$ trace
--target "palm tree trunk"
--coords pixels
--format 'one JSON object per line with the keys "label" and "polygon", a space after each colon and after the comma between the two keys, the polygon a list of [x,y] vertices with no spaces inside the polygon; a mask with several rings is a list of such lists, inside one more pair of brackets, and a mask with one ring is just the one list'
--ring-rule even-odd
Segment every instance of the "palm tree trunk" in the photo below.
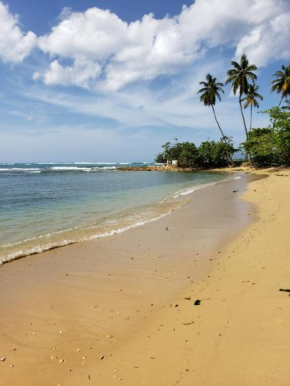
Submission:
{"label": "palm tree trunk", "polygon": [[250,132],[252,129],[252,115],[253,107],[251,104],[251,110],[250,123]]}
{"label": "palm tree trunk", "polygon": [[221,133],[223,139],[225,136],[217,119],[214,107],[215,106],[211,105],[214,115],[216,122]]}
{"label": "palm tree trunk", "polygon": [[244,125],[245,132],[246,136],[246,139],[248,139],[248,134],[245,118],[243,112],[242,104],[242,100],[241,96],[243,95],[240,95],[239,100],[240,108],[243,121]]}
{"label": "palm tree trunk", "polygon": [[284,96],[283,94],[281,98],[278,106],[280,107],[282,102],[284,98]]}
{"label": "palm tree trunk", "polygon": [[[284,98],[284,95],[282,95],[282,96],[279,103],[278,107],[280,107],[282,102]],[[274,120],[273,123],[273,129],[274,129],[276,124],[276,120]]]}

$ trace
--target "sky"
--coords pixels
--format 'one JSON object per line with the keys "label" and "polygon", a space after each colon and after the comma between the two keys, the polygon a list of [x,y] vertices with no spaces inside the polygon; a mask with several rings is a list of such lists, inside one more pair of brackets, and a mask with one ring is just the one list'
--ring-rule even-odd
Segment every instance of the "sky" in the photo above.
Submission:
{"label": "sky", "polygon": [[[219,140],[219,133],[211,109],[202,105],[196,92],[208,72],[224,83],[231,60],[238,60],[244,52],[257,67],[258,83],[264,99],[254,114],[254,127],[264,127],[268,125],[267,115],[260,112],[279,103],[279,96],[270,92],[270,84],[276,71],[290,62],[290,0],[146,0],[52,0],[48,1],[30,0],[0,0],[0,162],[150,162],[166,141],[191,141],[198,145],[205,140]],[[237,97],[232,94],[230,87],[226,86],[222,101],[216,104],[216,112],[224,132],[239,145],[245,138]],[[244,113],[249,122],[249,108]]]}

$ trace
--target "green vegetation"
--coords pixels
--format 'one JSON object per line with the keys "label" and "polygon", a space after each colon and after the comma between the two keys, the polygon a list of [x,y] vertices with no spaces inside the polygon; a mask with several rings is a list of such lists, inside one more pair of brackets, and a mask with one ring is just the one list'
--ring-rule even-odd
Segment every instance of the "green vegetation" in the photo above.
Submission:
{"label": "green vegetation", "polygon": [[[221,95],[224,91],[224,84],[220,82],[211,74],[207,74],[205,81],[199,82],[203,87],[197,92],[200,96],[200,100],[204,105],[212,108],[214,118],[221,134],[221,138],[218,142],[206,140],[198,147],[192,142],[177,143],[173,145],[169,142],[162,146],[163,150],[154,160],[159,163],[170,163],[176,159],[179,167],[206,168],[221,167],[233,163],[232,156],[237,150],[242,150],[246,155],[250,155],[250,159],[253,164],[259,166],[274,166],[281,165],[290,166],[290,99],[290,65],[284,66],[272,76],[276,77],[271,83],[271,90],[281,95],[279,105],[266,111],[269,115],[271,125],[265,128],[252,128],[253,114],[253,108],[259,108],[259,101],[263,101],[263,97],[259,92],[259,87],[256,83],[257,79],[257,68],[255,64],[250,64],[246,55],[241,55],[240,62],[231,61],[232,68],[227,71],[227,79],[225,84],[230,84],[234,95],[238,95],[241,114],[246,137],[245,142],[241,144],[239,149],[235,149],[231,138],[226,137],[217,118],[215,107],[217,100],[221,101]],[[250,114],[249,131],[243,109],[247,109],[250,105]],[[285,105],[280,107],[284,99]]]}
{"label": "green vegetation", "polygon": [[283,69],[278,71],[272,75],[276,77],[276,78],[272,83],[272,89],[273,93],[275,91],[279,94],[281,94],[281,98],[279,104],[279,108],[284,98],[287,98],[287,96],[290,96],[290,63],[286,68],[283,64],[282,68]]}
{"label": "green vegetation", "polygon": [[253,107],[255,107],[259,108],[259,106],[258,99],[263,100],[263,96],[258,93],[259,87],[258,85],[254,84],[250,84],[248,90],[248,92],[245,98],[243,98],[243,101],[246,101],[244,105],[245,110],[249,105],[251,107],[250,120],[250,132],[252,128],[252,115]]}
{"label": "green vegetation", "polygon": [[238,91],[239,95],[239,103],[245,131],[246,135],[246,139],[248,136],[248,132],[246,123],[242,107],[243,95],[247,95],[249,91],[249,81],[255,82],[257,78],[255,72],[258,68],[253,64],[250,65],[246,55],[242,55],[240,62],[232,61],[231,64],[234,67],[227,72],[228,78],[226,81],[226,84],[231,83],[234,96]]}
{"label": "green vegetation", "polygon": [[234,148],[231,139],[225,137],[218,142],[212,141],[205,141],[197,148],[194,143],[187,142],[172,144],[169,142],[162,146],[164,151],[156,156],[155,162],[160,163],[171,163],[173,159],[178,161],[178,166],[182,167],[201,168],[210,168],[226,166],[231,163],[231,158],[237,149]]}
{"label": "green vegetation", "polygon": [[278,107],[274,107],[267,111],[270,117],[271,122],[276,124],[265,128],[261,128],[253,129],[249,134],[248,140],[243,143],[243,147],[247,152],[251,154],[253,163],[259,166],[280,166],[278,165],[290,166],[290,112],[284,110]]}
{"label": "green vegetation", "polygon": [[201,83],[198,83],[204,87],[197,92],[201,93],[200,100],[200,101],[204,103],[205,106],[209,106],[212,107],[213,112],[215,120],[221,133],[223,139],[225,136],[217,119],[216,114],[214,107],[216,102],[216,98],[218,98],[220,102],[221,101],[221,97],[220,92],[224,93],[223,86],[223,84],[219,82],[216,82],[216,78],[214,78],[211,74],[207,74],[206,78],[206,82],[199,82]]}

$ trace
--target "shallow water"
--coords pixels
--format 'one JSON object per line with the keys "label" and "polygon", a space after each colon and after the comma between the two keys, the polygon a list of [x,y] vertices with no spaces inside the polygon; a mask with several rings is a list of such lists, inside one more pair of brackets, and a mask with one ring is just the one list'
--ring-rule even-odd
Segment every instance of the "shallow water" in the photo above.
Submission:
{"label": "shallow water", "polygon": [[195,190],[226,179],[235,178],[224,174],[199,172],[195,173],[149,172],[121,172],[116,169],[122,164],[103,164],[75,163],[73,164],[0,164],[0,263],[24,256],[75,242],[111,235],[156,219],[168,214],[175,208],[184,204]]}

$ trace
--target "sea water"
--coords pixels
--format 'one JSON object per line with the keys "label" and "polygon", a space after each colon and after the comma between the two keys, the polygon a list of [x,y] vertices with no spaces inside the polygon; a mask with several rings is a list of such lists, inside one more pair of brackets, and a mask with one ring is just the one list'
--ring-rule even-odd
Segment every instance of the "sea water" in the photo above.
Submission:
{"label": "sea water", "polygon": [[[174,209],[184,204],[195,190],[229,178],[226,174],[218,173],[195,172],[191,173],[186,172],[130,171],[119,171],[118,168],[125,164],[83,163],[58,164],[54,163],[42,164],[0,164],[0,264],[21,257],[73,243],[112,235],[157,219],[169,213]],[[131,166],[137,166],[145,165],[136,163]]]}

